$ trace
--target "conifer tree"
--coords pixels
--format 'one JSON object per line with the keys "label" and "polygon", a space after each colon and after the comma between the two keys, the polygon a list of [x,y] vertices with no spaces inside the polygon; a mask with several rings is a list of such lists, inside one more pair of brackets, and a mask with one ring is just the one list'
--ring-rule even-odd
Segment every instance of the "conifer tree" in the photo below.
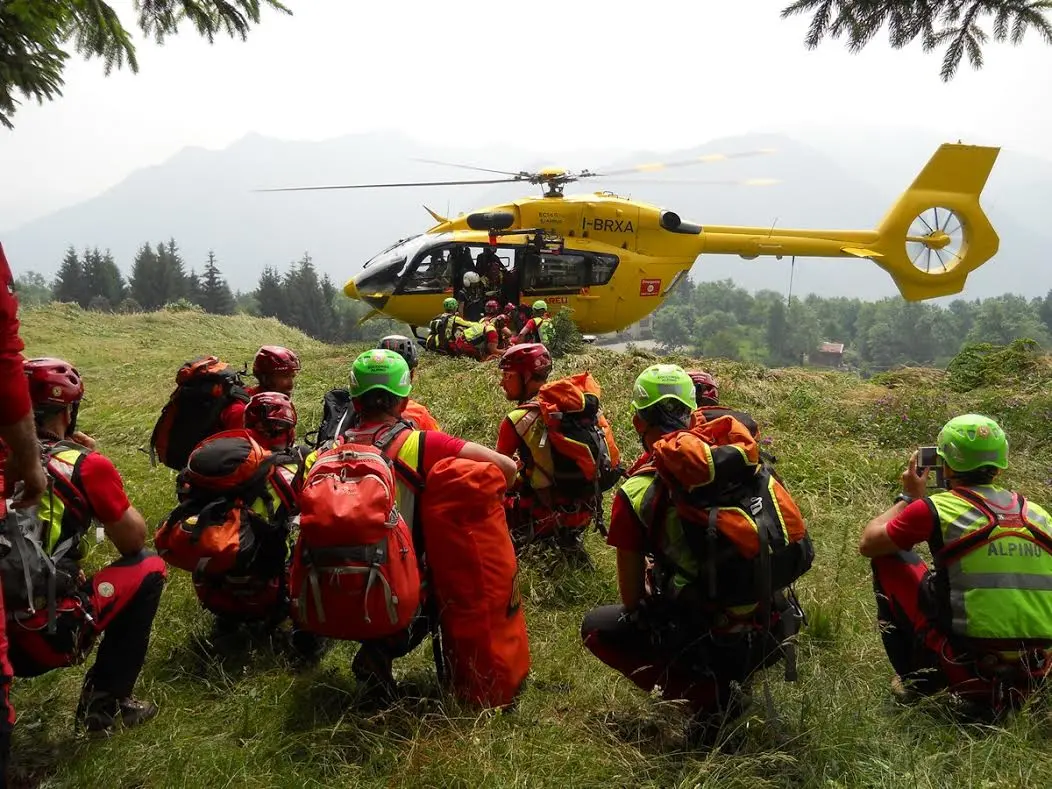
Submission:
{"label": "conifer tree", "polygon": [[74,248],[70,246],[67,251],[55,279],[53,287],[55,301],[76,303],[82,307],[87,307],[91,297],[87,290],[86,285],[83,265]]}
{"label": "conifer tree", "polygon": [[210,250],[201,287],[202,297],[201,306],[208,312],[221,315],[232,315],[235,310],[235,300],[226,281],[222,276],[217,264],[214,252]]}
{"label": "conifer tree", "polygon": [[[105,0],[22,0],[18,2],[0,2],[0,125],[13,128],[11,118],[19,101],[15,94],[41,102],[60,96],[63,83],[62,74],[69,55],[65,48],[73,44],[81,56],[103,58],[106,74],[127,64],[134,74],[139,69],[131,34],[123,26],[117,12]],[[263,6],[288,14],[292,13],[279,0],[138,0],[134,4],[138,27],[149,37],[159,42],[178,32],[179,24],[187,22],[210,42],[221,32],[244,40],[251,25],[259,23]]]}
{"label": "conifer tree", "polygon": [[102,298],[110,305],[117,305],[123,300],[126,294],[126,287],[124,279],[109,250],[103,254],[96,248],[91,250],[85,250],[82,259],[85,284],[85,288],[91,299]]}
{"label": "conifer tree", "polygon": [[274,317],[283,322],[288,322],[288,314],[287,303],[283,281],[277,270],[269,266],[264,268],[259,280],[255,294],[260,316],[265,317]]}
{"label": "conifer tree", "polygon": [[157,254],[147,242],[139,250],[135,258],[129,285],[130,297],[145,311],[157,310],[165,304],[160,264]]}
{"label": "conifer tree", "polygon": [[159,276],[163,300],[162,305],[175,302],[190,295],[190,282],[185,270],[185,266],[174,237],[166,244],[158,244],[157,253]]}
{"label": "conifer tree", "polygon": [[797,0],[782,10],[783,17],[807,13],[813,14],[805,44],[812,50],[826,37],[846,39],[849,51],[857,52],[863,49],[886,24],[891,46],[898,50],[919,38],[926,52],[945,45],[941,73],[944,82],[953,78],[965,54],[975,70],[983,66],[983,46],[990,40],[990,34],[982,25],[986,18],[993,17],[992,38],[999,42],[1009,41],[1014,45],[1020,44],[1027,30],[1032,27],[1048,43],[1052,43],[1052,21],[1047,16],[1052,6],[1047,0]]}

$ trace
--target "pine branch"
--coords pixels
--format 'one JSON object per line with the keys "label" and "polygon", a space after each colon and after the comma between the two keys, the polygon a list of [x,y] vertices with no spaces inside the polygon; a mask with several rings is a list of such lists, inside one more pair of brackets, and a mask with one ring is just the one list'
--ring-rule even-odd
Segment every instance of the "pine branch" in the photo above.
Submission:
{"label": "pine branch", "polygon": [[865,48],[886,24],[890,45],[897,50],[920,38],[925,52],[945,45],[940,75],[944,82],[953,79],[964,56],[976,70],[984,65],[983,48],[991,36],[979,23],[982,18],[992,17],[992,36],[995,41],[1010,40],[1013,45],[1019,44],[1028,28],[1035,28],[1046,43],[1052,44],[1052,20],[1047,16],[1052,7],[1052,0],[797,0],[781,11],[782,18],[809,12],[812,16],[804,44],[809,49],[814,49],[823,40],[844,38],[848,52],[856,53]]}

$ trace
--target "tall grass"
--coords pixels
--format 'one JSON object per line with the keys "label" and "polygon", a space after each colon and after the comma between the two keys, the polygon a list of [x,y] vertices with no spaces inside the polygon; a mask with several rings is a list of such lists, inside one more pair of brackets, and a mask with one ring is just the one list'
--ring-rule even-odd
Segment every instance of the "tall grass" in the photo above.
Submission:
{"label": "tall grass", "polygon": [[[868,566],[854,550],[862,523],[890,504],[905,455],[954,413],[978,409],[1004,421],[1013,444],[1009,481],[1036,501],[1051,501],[1052,401],[1041,386],[954,392],[941,374],[917,371],[872,384],[841,374],[704,361],[720,380],[725,401],[754,413],[791,489],[803,508],[816,543],[817,563],[798,587],[811,621],[800,646],[800,682],[786,685],[778,668],[768,672],[779,720],[767,720],[760,707],[742,721],[732,750],[692,751],[683,738],[683,710],[642,693],[593,659],[579,644],[579,623],[589,607],[617,600],[613,554],[593,533],[587,539],[599,571],[583,576],[534,555],[524,559],[523,589],[534,663],[531,680],[516,711],[502,714],[467,709],[436,692],[426,646],[397,664],[397,673],[421,696],[380,711],[363,706],[348,665],[355,645],[338,645],[315,670],[297,671],[279,646],[257,638],[232,656],[217,657],[207,641],[211,619],[198,608],[186,574],[173,570],[137,693],[161,704],[161,714],[146,726],[100,741],[72,736],[72,718],[84,666],[16,682],[13,696],[20,717],[15,737],[14,773],[25,785],[141,787],[459,786],[468,787],[1041,787],[1052,773],[1048,714],[1038,706],[1010,720],[1002,730],[955,724],[935,704],[901,710],[889,701],[889,669],[876,632]],[[30,354],[67,357],[81,369],[89,391],[80,418],[124,476],[132,500],[154,526],[173,504],[174,475],[140,452],[181,362],[202,352],[213,352],[234,363],[248,362],[260,343],[281,343],[297,349],[305,365],[295,395],[303,432],[316,426],[323,391],[344,383],[356,347],[327,347],[271,320],[163,314],[112,317],[55,306],[24,311],[24,332]],[[414,389],[448,431],[491,445],[506,406],[494,365],[426,356]],[[632,380],[654,357],[588,349],[556,361],[556,374],[589,368],[603,385],[603,400],[625,455],[638,450],[628,406]],[[114,556],[105,544],[89,558],[96,567]]]}

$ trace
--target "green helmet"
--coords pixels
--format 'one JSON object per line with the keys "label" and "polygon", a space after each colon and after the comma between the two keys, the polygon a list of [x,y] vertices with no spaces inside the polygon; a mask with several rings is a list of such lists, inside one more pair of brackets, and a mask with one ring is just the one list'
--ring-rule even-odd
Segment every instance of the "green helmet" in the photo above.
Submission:
{"label": "green helmet", "polygon": [[956,472],[967,472],[986,466],[991,466],[1001,469],[1007,469],[1008,442],[1003,429],[993,420],[985,416],[974,414],[966,414],[952,419],[942,428],[937,439],[937,453],[943,460],[946,466]]}
{"label": "green helmet", "polygon": [[450,297],[445,299],[443,303],[443,309],[448,312],[452,311],[456,311],[458,308],[458,301],[454,298]]}
{"label": "green helmet", "polygon": [[393,351],[385,349],[374,349],[362,353],[353,362],[350,374],[350,394],[353,399],[375,389],[381,389],[400,397],[407,397],[412,389],[409,368],[404,358]]}
{"label": "green helmet", "polygon": [[548,311],[548,307],[545,301],[541,300],[536,300],[532,306],[532,310],[534,314],[541,314]]}
{"label": "green helmet", "polygon": [[632,406],[637,411],[647,408],[665,400],[673,399],[693,410],[697,407],[694,383],[688,374],[679,365],[665,364],[656,364],[643,371],[637,378],[634,384]]}

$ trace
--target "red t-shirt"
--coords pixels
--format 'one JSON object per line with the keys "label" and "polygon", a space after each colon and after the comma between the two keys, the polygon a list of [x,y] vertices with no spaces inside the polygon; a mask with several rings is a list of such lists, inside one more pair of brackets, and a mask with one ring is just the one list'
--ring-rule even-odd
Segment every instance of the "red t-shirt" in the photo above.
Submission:
{"label": "red t-shirt", "polygon": [[[240,401],[234,401],[224,409],[220,417],[223,430],[239,429],[244,427],[244,414],[247,404]],[[260,387],[246,387],[245,392],[251,397],[259,393]]]}
{"label": "red t-shirt", "polygon": [[910,503],[894,518],[886,526],[886,530],[889,537],[901,550],[909,550],[919,543],[929,541],[938,525],[935,517],[926,500],[918,499]]}
{"label": "red t-shirt", "polygon": [[131,506],[119,473],[111,461],[97,451],[84,456],[80,463],[80,487],[95,518],[104,524],[111,524],[119,520]]}
{"label": "red t-shirt", "polygon": [[10,425],[18,422],[29,413],[31,406],[26,378],[23,369],[23,343],[19,336],[18,303],[14,293],[13,278],[8,262],[0,244],[0,425]]}
{"label": "red t-shirt", "polygon": [[505,419],[500,423],[496,446],[496,451],[501,454],[512,457],[520,447],[521,439],[516,430],[515,426],[509,418],[505,416]]}
{"label": "red t-shirt", "polygon": [[[457,457],[467,442],[462,439],[448,435],[440,431],[426,430],[422,432],[420,449],[421,465],[420,470],[425,477],[438,462],[446,458]],[[381,426],[379,422],[365,423],[356,429],[366,432]]]}
{"label": "red t-shirt", "polygon": [[644,547],[645,527],[640,521],[624,492],[619,490],[615,496],[612,505],[610,523],[608,529],[607,544],[618,549],[643,553]]}

